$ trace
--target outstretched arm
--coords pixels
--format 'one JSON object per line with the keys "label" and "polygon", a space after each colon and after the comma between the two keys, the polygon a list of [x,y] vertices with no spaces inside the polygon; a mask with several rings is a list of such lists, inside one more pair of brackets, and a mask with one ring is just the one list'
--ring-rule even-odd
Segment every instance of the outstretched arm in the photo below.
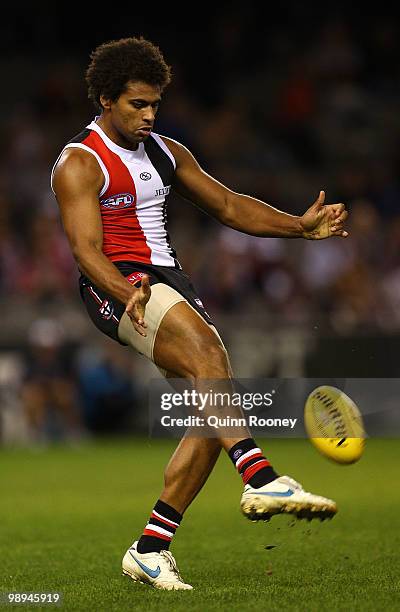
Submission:
{"label": "outstretched arm", "polygon": [[209,175],[204,172],[190,152],[182,145],[168,138],[162,137],[174,156],[177,164],[174,188],[180,195],[194,203],[224,224],[242,232],[252,235],[268,237],[301,237],[309,239],[321,239],[333,236],[347,237],[348,233],[342,228],[348,214],[343,203],[324,205],[325,193],[321,191],[317,199],[302,216],[296,216],[280,211],[268,204],[247,195],[239,194],[229,189]]}

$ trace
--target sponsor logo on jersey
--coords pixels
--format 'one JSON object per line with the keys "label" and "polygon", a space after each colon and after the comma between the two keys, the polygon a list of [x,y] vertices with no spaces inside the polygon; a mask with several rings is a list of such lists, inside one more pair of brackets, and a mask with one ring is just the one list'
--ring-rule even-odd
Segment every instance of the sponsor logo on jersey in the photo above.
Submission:
{"label": "sponsor logo on jersey", "polygon": [[108,320],[112,318],[114,311],[114,306],[112,302],[107,299],[105,299],[102,303],[99,309],[99,311],[103,319]]}
{"label": "sponsor logo on jersey", "polygon": [[101,206],[107,209],[117,210],[129,207],[134,204],[135,198],[132,194],[128,193],[122,193],[110,197],[106,199],[100,200]]}
{"label": "sponsor logo on jersey", "polygon": [[170,186],[167,186],[156,190],[155,192],[155,196],[159,196],[168,195],[170,192]]}
{"label": "sponsor logo on jersey", "polygon": [[129,282],[134,285],[141,281],[141,280],[145,274],[146,273],[140,272],[134,272],[125,278],[129,281],[127,282]]}
{"label": "sponsor logo on jersey", "polygon": [[148,172],[142,172],[140,175],[140,179],[144,180],[142,181],[147,181],[151,179],[152,175]]}

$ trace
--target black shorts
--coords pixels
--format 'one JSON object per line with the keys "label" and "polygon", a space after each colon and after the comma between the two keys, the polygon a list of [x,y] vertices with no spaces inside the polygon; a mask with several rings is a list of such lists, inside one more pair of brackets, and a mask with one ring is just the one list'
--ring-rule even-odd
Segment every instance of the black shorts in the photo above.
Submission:
{"label": "black shorts", "polygon": [[[161,283],[168,285],[180,293],[187,301],[204,319],[209,324],[213,324],[188,276],[182,270],[170,267],[123,261],[125,262],[112,262],[119,270],[133,285],[139,285],[142,272],[148,274],[150,285]],[[92,321],[99,330],[121,344],[126,345],[118,338],[118,328],[120,320],[125,310],[125,305],[94,285],[87,277],[81,274],[79,281],[80,294]]]}

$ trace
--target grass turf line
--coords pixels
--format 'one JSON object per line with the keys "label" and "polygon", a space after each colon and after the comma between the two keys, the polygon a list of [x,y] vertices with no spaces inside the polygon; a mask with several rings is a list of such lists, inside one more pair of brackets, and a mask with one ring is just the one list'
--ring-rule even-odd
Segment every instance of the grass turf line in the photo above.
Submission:
{"label": "grass turf line", "polygon": [[[398,468],[400,440],[368,440],[364,456],[353,466],[338,466],[321,457],[307,440],[258,440],[280,473],[287,473],[301,482],[307,489],[335,499],[340,507],[337,517],[325,523],[300,521],[292,525],[289,517],[274,517],[270,523],[250,523],[239,512],[241,482],[227,457],[222,456],[204,489],[185,515],[172,547],[184,579],[195,587],[194,592],[160,592],[121,576],[121,559],[128,545],[139,536],[162,486],[163,468],[175,446],[175,442],[140,439],[100,441],[75,448],[53,447],[46,450],[1,449],[2,488],[0,508],[1,539],[0,543],[1,565],[0,592],[63,592],[62,610],[126,611],[182,610],[295,610],[308,611],[400,609],[398,549],[400,542]],[[17,609],[48,610],[52,606],[22,606]]]}

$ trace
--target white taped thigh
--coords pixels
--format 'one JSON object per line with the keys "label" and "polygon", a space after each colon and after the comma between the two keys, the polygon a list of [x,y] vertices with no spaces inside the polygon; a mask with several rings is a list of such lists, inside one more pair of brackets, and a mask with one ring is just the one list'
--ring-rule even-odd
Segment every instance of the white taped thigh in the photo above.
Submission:
{"label": "white taped thigh", "polygon": [[145,320],[147,324],[146,333],[146,337],[141,336],[135,329],[129,316],[125,313],[122,315],[118,328],[118,335],[120,340],[136,349],[140,353],[146,356],[153,361],[153,352],[156,335],[161,321],[168,310],[177,303],[182,301],[186,301],[184,297],[173,288],[163,283],[158,283],[151,286],[151,296],[145,310]]}
{"label": "white taped thigh", "polygon": [[[160,283],[151,286],[151,296],[149,301],[146,306],[145,315],[145,320],[147,324],[146,333],[146,337],[141,336],[135,329],[128,315],[124,313],[120,321],[118,329],[118,335],[121,341],[131,346],[154,362],[153,353],[156,336],[160,325],[163,318],[169,309],[177,303],[183,301],[191,308],[196,315],[200,317],[205,324],[209,326],[218,338],[222,346],[226,350],[222,340],[215,326],[206,322],[197,310],[177,291],[168,285]],[[160,372],[165,378],[167,371],[157,366]]]}

